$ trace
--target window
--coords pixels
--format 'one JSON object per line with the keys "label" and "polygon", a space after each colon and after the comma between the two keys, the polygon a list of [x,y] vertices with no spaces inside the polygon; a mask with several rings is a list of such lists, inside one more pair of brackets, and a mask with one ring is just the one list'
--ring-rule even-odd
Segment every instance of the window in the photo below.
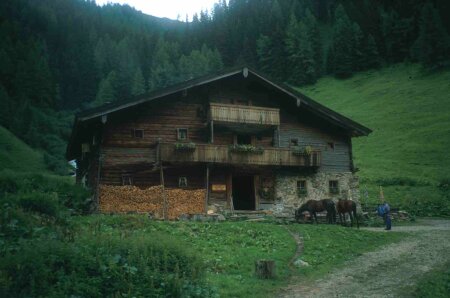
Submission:
{"label": "window", "polygon": [[178,181],[179,187],[187,187],[187,178],[185,177],[179,177],[179,180]]}
{"label": "window", "polygon": [[307,193],[306,180],[301,180],[297,181],[297,193],[298,197],[303,197],[307,196]]}
{"label": "window", "polygon": [[298,139],[297,138],[293,138],[291,139],[290,140],[290,147],[295,147],[299,145]]}
{"label": "window", "polygon": [[143,129],[134,129],[133,132],[133,137],[138,138],[143,138],[144,134],[144,133]]}
{"label": "window", "polygon": [[177,131],[177,139],[180,140],[187,140],[188,138],[188,129],[186,128],[178,128]]}
{"label": "window", "polygon": [[338,194],[339,192],[339,190],[338,181],[334,180],[330,180],[329,183],[329,190],[330,194]]}
{"label": "window", "polygon": [[328,142],[327,145],[328,145],[327,148],[331,150],[334,150],[335,148],[335,143],[333,142]]}
{"label": "window", "polygon": [[240,145],[251,145],[252,141],[252,139],[250,135],[237,135],[236,139],[236,143]]}
{"label": "window", "polygon": [[122,185],[133,185],[133,180],[131,175],[129,174],[123,174],[122,177]]}

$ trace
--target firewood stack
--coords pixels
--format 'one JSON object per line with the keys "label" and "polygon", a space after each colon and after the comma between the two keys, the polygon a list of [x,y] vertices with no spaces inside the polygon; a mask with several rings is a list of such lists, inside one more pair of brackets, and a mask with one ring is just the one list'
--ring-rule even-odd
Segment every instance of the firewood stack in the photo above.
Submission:
{"label": "firewood stack", "polygon": [[[155,186],[145,189],[141,189],[135,186],[120,186],[100,185],[99,207],[100,211],[107,213],[138,212],[153,213],[158,218],[162,218],[164,213],[163,210],[164,205],[163,196],[163,191],[161,186]],[[170,189],[166,188],[164,192],[167,200],[167,211],[169,219],[176,219],[182,214],[196,214],[204,212],[205,189],[188,190],[182,189]]]}

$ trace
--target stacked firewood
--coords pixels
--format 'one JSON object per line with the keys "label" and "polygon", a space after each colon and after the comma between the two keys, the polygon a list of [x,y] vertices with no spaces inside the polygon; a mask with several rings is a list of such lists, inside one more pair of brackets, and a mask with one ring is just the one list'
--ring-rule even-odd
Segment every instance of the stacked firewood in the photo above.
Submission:
{"label": "stacked firewood", "polygon": [[[163,190],[161,186],[155,186],[145,189],[141,189],[135,186],[117,186],[101,185],[99,191],[99,208],[101,212],[109,213],[110,212],[117,213],[128,212],[142,212],[151,213],[158,218],[162,218],[166,212],[169,219],[176,219],[182,214],[196,214],[204,212],[205,189],[190,190],[178,189],[167,189]],[[166,204],[164,204],[164,195],[166,200]]]}

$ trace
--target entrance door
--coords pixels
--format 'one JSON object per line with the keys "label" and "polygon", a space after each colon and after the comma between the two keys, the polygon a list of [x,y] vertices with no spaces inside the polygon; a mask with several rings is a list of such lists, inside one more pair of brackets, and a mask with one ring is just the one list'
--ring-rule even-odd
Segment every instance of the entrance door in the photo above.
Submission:
{"label": "entrance door", "polygon": [[232,191],[234,210],[255,210],[255,203],[254,184],[254,180],[253,176],[233,176],[232,181]]}

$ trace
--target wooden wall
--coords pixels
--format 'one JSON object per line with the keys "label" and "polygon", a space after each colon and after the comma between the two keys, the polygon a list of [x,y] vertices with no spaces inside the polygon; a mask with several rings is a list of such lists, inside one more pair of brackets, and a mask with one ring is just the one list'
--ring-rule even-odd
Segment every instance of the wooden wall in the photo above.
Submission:
{"label": "wooden wall", "polygon": [[[209,143],[210,129],[207,120],[208,102],[244,104],[267,107],[280,108],[280,147],[289,147],[291,138],[297,138],[300,146],[311,146],[322,151],[322,166],[319,171],[328,172],[351,171],[351,159],[349,138],[339,133],[334,133],[322,128],[308,121],[302,121],[303,117],[298,111],[294,103],[290,106],[286,106],[286,102],[293,103],[292,99],[286,100],[286,96],[263,88],[249,87],[245,81],[239,80],[229,80],[203,87],[188,90],[188,94],[184,95],[180,92],[165,98],[119,112],[108,115],[108,120],[103,129],[102,144],[103,163],[102,165],[101,182],[107,184],[122,185],[122,175],[129,174],[133,176],[133,182],[137,185],[143,187],[159,184],[159,172],[154,169],[153,165],[156,161],[156,145],[159,139],[163,142],[177,142],[177,128],[188,128],[188,141],[198,143]],[[183,175],[189,176],[189,187],[196,188],[205,188],[205,170],[203,165],[198,167],[182,167],[177,170],[167,170],[166,184],[170,187],[178,187],[178,176]],[[253,138],[253,145],[267,147],[278,146],[278,141],[274,136],[274,128],[256,134]],[[220,145],[232,144],[234,140],[234,132],[224,127],[214,126],[214,143]],[[219,174],[214,174],[212,179],[216,179],[218,183],[223,183],[228,178]],[[133,129],[142,129],[144,133],[142,138],[133,137]],[[334,143],[334,149],[329,147],[328,143]],[[215,195],[218,199],[222,199],[223,195]]]}

